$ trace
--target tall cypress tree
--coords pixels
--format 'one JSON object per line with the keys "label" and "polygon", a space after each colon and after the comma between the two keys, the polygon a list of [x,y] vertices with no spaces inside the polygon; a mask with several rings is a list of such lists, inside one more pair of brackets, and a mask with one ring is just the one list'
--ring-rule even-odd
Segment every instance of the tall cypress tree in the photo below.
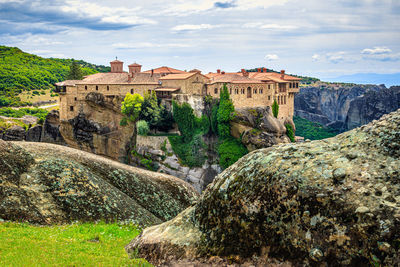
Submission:
{"label": "tall cypress tree", "polygon": [[72,64],[71,64],[69,73],[67,77],[68,80],[81,80],[83,77],[82,71],[80,66],[76,61],[72,61]]}

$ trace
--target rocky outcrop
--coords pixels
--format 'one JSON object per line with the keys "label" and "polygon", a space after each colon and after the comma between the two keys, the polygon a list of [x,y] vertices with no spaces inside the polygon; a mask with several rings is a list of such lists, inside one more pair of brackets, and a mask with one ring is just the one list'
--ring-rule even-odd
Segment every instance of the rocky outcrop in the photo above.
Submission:
{"label": "rocky outcrop", "polygon": [[36,126],[32,127],[27,131],[25,139],[30,142],[40,142],[41,140],[42,135],[43,127],[42,125],[34,125]]}
{"label": "rocky outcrop", "polygon": [[388,89],[383,89],[379,91],[370,91],[365,93],[364,96],[355,99],[351,102],[346,118],[345,123],[346,129],[352,129],[368,123],[374,120],[378,119],[385,114],[387,114],[400,108],[400,86],[394,86]]}
{"label": "rocky outcrop", "polygon": [[[273,117],[272,112],[270,107],[258,107],[251,109],[247,108],[237,109],[235,111],[235,116],[233,121],[231,124],[231,135],[237,138],[241,138],[242,143],[246,146],[249,151],[262,148],[270,147],[277,144],[290,142],[286,134],[286,128],[283,122]],[[291,120],[284,123],[290,123],[294,128],[294,124]]]}
{"label": "rocky outcrop", "polygon": [[3,140],[8,141],[21,141],[25,139],[25,130],[23,127],[16,125],[15,125],[5,130],[5,131],[3,135]]}
{"label": "rocky outcrop", "polygon": [[332,84],[320,84],[322,85],[301,88],[299,93],[295,97],[295,108],[294,106],[295,115],[326,126],[335,127],[335,129],[343,131],[346,130],[344,121],[345,122],[350,105],[352,101],[370,91],[378,91],[387,87],[383,85],[378,86],[376,85],[354,85]]}
{"label": "rocky outcrop", "polygon": [[58,145],[41,143],[19,142],[5,142],[0,140],[0,219],[22,221],[41,224],[60,223],[68,223],[73,221],[116,220],[128,220],[143,225],[157,224],[173,218],[181,211],[195,201],[198,195],[190,185],[179,179],[165,174],[155,173],[132,167],[89,153]]}
{"label": "rocky outcrop", "polygon": [[295,144],[285,144],[255,151],[247,155],[220,174],[206,190],[196,204],[181,213],[173,220],[146,229],[126,247],[128,253],[145,258],[153,264],[171,266],[178,261],[211,263],[217,255],[223,259],[219,265],[238,264],[248,261],[265,266],[275,258],[297,266],[364,266],[369,265],[396,266],[400,264],[400,163],[400,110],[362,127],[325,140]]}
{"label": "rocky outcrop", "polygon": [[44,123],[43,126],[41,135],[40,140],[42,142],[52,143],[64,145],[66,143],[65,142],[60,132],[60,126],[59,111],[57,110],[51,110],[47,115]]}
{"label": "rocky outcrop", "polygon": [[92,92],[87,95],[82,103],[81,108],[77,116],[67,121],[61,121],[60,131],[68,146],[112,158],[121,162],[126,162],[128,154],[130,150],[130,144],[134,129],[132,122],[125,126],[121,126],[120,122],[123,117],[121,110],[121,103],[123,99],[117,96],[105,96],[100,93]]}

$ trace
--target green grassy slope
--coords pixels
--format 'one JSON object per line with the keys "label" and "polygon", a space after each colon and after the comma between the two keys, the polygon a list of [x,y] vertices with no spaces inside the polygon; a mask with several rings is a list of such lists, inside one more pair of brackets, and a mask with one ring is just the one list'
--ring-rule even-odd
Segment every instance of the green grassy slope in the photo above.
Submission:
{"label": "green grassy slope", "polygon": [[[15,47],[0,46],[0,106],[18,105],[21,101],[17,98],[19,93],[26,91],[45,89],[52,88],[54,83],[64,80],[67,76],[72,59],[43,58],[32,54],[26,53]],[[110,67],[98,66],[81,60],[77,62],[81,65],[83,74],[87,75],[99,72],[108,72]]]}
{"label": "green grassy slope", "polygon": [[141,232],[135,225],[129,225],[98,223],[91,223],[53,226],[36,226],[23,223],[0,222],[0,266],[152,266],[142,259],[129,259],[123,247]]}
{"label": "green grassy slope", "polygon": [[300,117],[294,116],[293,119],[294,122],[296,127],[296,136],[301,136],[305,138],[306,139],[315,140],[319,140],[335,136],[340,133],[339,132],[331,128],[325,127],[317,123],[304,119]]}

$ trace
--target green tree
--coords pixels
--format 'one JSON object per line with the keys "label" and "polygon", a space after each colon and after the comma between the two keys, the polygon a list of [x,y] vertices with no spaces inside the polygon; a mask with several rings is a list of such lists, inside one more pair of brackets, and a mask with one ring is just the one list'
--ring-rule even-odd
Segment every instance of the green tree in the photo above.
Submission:
{"label": "green tree", "polygon": [[121,110],[122,114],[126,115],[127,120],[133,123],[134,131],[131,140],[130,145],[130,149],[134,148],[136,145],[136,132],[137,134],[136,121],[138,120],[142,105],[144,100],[142,96],[136,93],[134,94],[127,93],[122,103]]}
{"label": "green tree", "polygon": [[295,135],[294,130],[292,126],[293,125],[286,123],[288,124],[285,124],[286,129],[287,129],[286,133],[289,138],[291,141],[292,142],[296,142],[295,139]]}
{"label": "green tree", "polygon": [[139,117],[140,120],[142,120],[146,121],[151,129],[154,129],[160,120],[161,118],[161,109],[158,103],[155,91],[151,92],[153,93],[145,93],[141,111]]}
{"label": "green tree", "polygon": [[195,115],[194,115],[192,107],[188,103],[184,103],[180,105],[175,102],[173,102],[173,116],[178,125],[178,128],[185,142],[190,142],[192,139],[194,133],[195,127]]}
{"label": "green tree", "polygon": [[230,136],[230,122],[232,118],[232,115],[234,111],[234,106],[230,97],[226,84],[224,84],[222,91],[221,89],[220,97],[220,101],[217,115],[218,127],[218,134],[222,139],[227,138]]}
{"label": "green tree", "polygon": [[278,116],[279,110],[279,106],[276,100],[275,99],[272,105],[272,112],[274,117],[277,118]]}
{"label": "green tree", "polygon": [[139,120],[139,122],[138,120],[136,124],[137,126],[137,130],[138,134],[143,136],[147,136],[150,130],[147,122],[143,120]]}
{"label": "green tree", "polygon": [[70,80],[81,80],[83,77],[82,71],[80,65],[75,61],[74,60],[71,64],[69,72],[67,76],[67,79]]}

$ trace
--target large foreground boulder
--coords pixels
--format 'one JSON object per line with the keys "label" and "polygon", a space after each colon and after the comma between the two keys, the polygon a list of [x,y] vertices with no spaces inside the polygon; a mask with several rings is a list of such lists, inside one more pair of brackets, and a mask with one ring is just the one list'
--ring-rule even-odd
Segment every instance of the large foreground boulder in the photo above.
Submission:
{"label": "large foreground boulder", "polygon": [[62,146],[52,144],[21,142],[5,142],[0,139],[0,219],[23,221],[42,224],[55,223],[67,223],[73,221],[116,220],[129,220],[144,226],[156,224],[171,219],[195,201],[198,195],[192,186],[177,178],[132,167],[92,154]]}
{"label": "large foreground boulder", "polygon": [[175,261],[196,261],[209,263],[216,259],[212,255],[220,256],[227,262],[238,262],[249,261],[267,264],[273,259],[289,262],[294,265],[341,266],[345,265],[360,266],[371,265],[400,266],[400,110],[362,127],[329,139],[299,144],[286,144],[252,152],[224,171],[210,184],[197,203],[180,214],[171,221],[145,229],[143,233],[129,244],[126,248],[131,255],[135,251],[154,264],[170,264]]}

